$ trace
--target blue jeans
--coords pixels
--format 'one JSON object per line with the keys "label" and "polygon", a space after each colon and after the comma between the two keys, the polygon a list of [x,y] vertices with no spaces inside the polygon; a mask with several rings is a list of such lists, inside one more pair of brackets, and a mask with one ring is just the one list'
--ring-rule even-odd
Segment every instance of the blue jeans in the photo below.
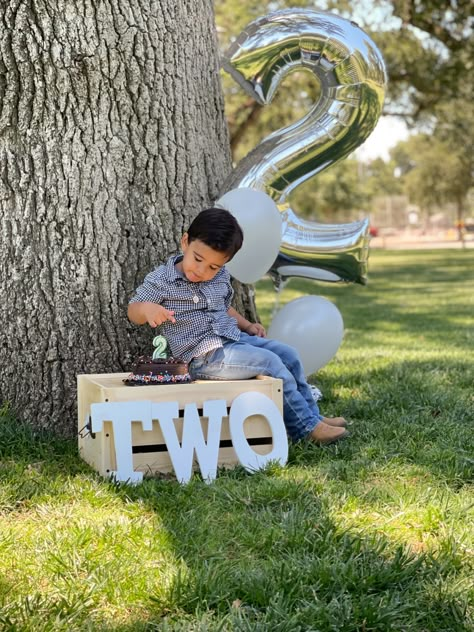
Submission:
{"label": "blue jeans", "polygon": [[275,340],[249,335],[242,331],[239,342],[223,338],[223,346],[193,359],[188,367],[193,379],[205,379],[228,380],[248,379],[260,375],[283,379],[283,405],[284,421],[288,434],[292,441],[297,441],[310,433],[322,418],[306,381],[303,368],[297,351],[292,347]]}

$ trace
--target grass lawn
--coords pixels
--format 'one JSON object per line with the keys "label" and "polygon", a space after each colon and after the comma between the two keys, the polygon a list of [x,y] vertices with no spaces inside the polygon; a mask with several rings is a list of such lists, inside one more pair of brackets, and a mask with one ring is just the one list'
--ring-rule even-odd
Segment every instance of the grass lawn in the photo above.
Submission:
{"label": "grass lawn", "polygon": [[[336,358],[311,379],[323,390],[322,410],[326,414],[342,414],[353,421],[351,439],[322,449],[309,444],[292,446],[288,465],[250,476],[240,468],[223,474],[209,486],[196,477],[184,487],[171,480],[147,480],[136,488],[102,480],[77,457],[76,443],[31,434],[3,409],[0,420],[0,629],[37,632],[62,630],[267,631],[457,631],[474,629],[474,387],[474,250],[371,252],[369,286],[319,284],[293,278],[280,295],[280,305],[301,295],[315,293],[335,301],[345,320],[345,338]],[[264,324],[269,323],[276,296],[268,279],[257,285],[257,300]]]}

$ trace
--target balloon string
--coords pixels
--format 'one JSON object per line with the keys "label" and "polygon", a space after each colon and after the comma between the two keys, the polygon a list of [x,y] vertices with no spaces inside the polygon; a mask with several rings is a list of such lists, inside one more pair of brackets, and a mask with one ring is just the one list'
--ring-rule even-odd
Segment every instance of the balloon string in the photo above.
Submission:
{"label": "balloon string", "polygon": [[280,284],[276,290],[275,297],[275,299],[271,316],[272,321],[278,311],[280,306],[281,293],[283,288],[283,284]]}

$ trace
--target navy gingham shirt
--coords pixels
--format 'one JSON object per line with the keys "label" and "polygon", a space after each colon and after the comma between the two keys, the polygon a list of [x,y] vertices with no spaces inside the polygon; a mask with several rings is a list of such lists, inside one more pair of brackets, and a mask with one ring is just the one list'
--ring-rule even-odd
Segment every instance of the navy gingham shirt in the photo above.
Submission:
{"label": "navy gingham shirt", "polygon": [[166,320],[160,327],[160,332],[167,340],[172,356],[188,362],[193,358],[224,345],[221,338],[239,340],[240,334],[235,318],[228,315],[227,311],[231,305],[233,290],[230,283],[230,274],[223,266],[211,281],[195,283],[189,281],[174,265],[182,259],[182,255],[176,255],[147,275],[130,302],[151,302],[159,304],[174,313],[176,324]]}

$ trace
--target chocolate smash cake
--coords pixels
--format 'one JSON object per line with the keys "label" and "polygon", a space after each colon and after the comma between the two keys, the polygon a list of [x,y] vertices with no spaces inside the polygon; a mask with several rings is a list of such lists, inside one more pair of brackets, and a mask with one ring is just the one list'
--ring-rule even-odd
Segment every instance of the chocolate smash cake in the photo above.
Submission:
{"label": "chocolate smash cake", "polygon": [[189,371],[188,363],[182,360],[171,357],[167,357],[167,343],[163,336],[158,336],[154,338],[153,343],[156,348],[153,357],[147,356],[141,356],[136,361],[129,376],[122,381],[127,385],[134,386],[169,384],[188,383],[192,381]]}
{"label": "chocolate smash cake", "polygon": [[154,359],[148,356],[141,356],[136,362],[132,369],[131,373],[124,381],[124,383],[131,386],[138,385],[152,385],[167,384],[188,383],[192,381],[189,371],[187,363],[181,360],[170,358],[165,359],[161,358]]}

